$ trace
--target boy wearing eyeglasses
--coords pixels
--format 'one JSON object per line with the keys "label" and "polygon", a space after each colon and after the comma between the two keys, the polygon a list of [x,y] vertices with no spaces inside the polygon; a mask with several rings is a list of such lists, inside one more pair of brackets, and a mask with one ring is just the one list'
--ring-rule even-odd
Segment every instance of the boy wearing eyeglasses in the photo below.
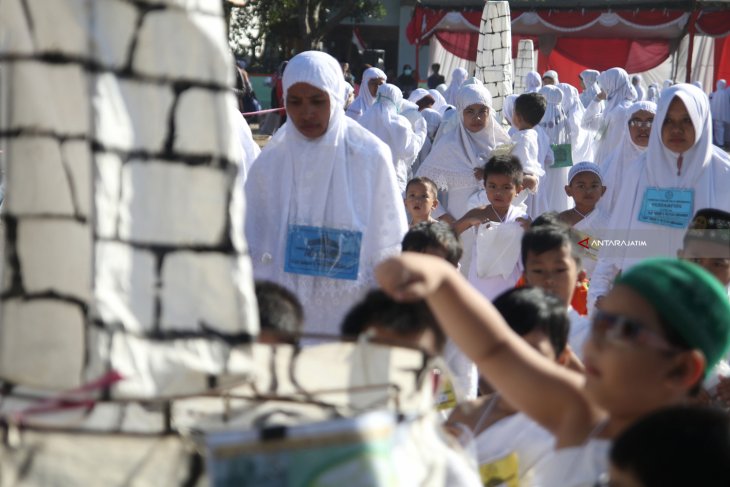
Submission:
{"label": "boy wearing eyeglasses", "polygon": [[446,333],[477,365],[481,373],[509,402],[554,434],[557,448],[536,465],[534,471],[539,485],[569,487],[595,485],[608,470],[611,441],[644,416],[669,406],[682,404],[698,390],[705,375],[726,352],[730,343],[730,305],[724,288],[705,270],[694,264],[675,259],[660,258],[643,261],[622,273],[594,316],[591,333],[584,350],[586,374],[578,374],[556,364],[532,348],[508,326],[493,306],[468,284],[453,268],[433,257],[406,253],[381,263],[376,269],[376,278],[383,289],[397,300],[425,299]]}

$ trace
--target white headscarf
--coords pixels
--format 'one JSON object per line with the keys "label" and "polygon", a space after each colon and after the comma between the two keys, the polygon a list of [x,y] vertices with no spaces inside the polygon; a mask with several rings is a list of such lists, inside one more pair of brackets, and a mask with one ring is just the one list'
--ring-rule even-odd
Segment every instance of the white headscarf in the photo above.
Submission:
{"label": "white headscarf", "polygon": [[[434,146],[429,156],[423,163],[417,175],[429,177],[442,189],[473,187],[478,190],[480,185],[473,175],[473,170],[484,165],[491,152],[496,146],[509,143],[509,137],[503,128],[497,123],[492,115],[492,101],[491,94],[484,86],[477,84],[464,86],[459,90],[457,98],[457,115],[458,129],[445,133]],[[478,132],[474,133],[468,130],[464,125],[464,111],[469,105],[478,104],[488,107],[490,112],[485,128]]]}
{"label": "white headscarf", "polygon": [[[306,83],[326,92],[330,100],[330,116],[326,132],[320,137],[313,139],[306,137],[296,129],[290,118],[274,135],[251,168],[246,185],[247,213],[246,228],[255,277],[279,283],[297,294],[305,308],[305,331],[338,333],[341,318],[374,281],[372,271],[375,264],[385,257],[399,252],[401,239],[408,227],[403,212],[394,210],[403,207],[388,147],[376,137],[345,115],[342,109],[343,77],[339,63],[329,55],[315,50],[297,54],[289,63],[283,77],[284,94],[295,83]],[[362,232],[358,280],[335,279],[284,272],[288,229],[293,224]]]}
{"label": "white headscarf", "polygon": [[674,81],[670,79],[665,79],[663,82],[662,86],[662,90],[666,89],[674,85]]}
{"label": "white headscarf", "polygon": [[[616,229],[661,230],[661,237],[652,242],[652,251],[658,256],[675,256],[677,250],[681,247],[685,229],[669,227],[637,221],[646,189],[650,187],[660,188],[693,189],[693,209],[704,208],[714,208],[730,212],[730,158],[721,148],[712,146],[708,97],[701,90],[689,84],[678,84],[669,88],[662,94],[650,137],[649,146],[636,164],[632,164],[623,180],[623,185],[617,198],[609,226]],[[695,130],[695,144],[683,154],[682,171],[677,175],[677,161],[679,154],[674,153],[665,146],[661,136],[662,128],[669,106],[676,96],[685,104]],[[634,263],[634,258],[619,263],[618,267],[625,269]]]}
{"label": "white headscarf", "polygon": [[[432,98],[434,97],[430,94],[428,90],[421,88],[417,88],[411,92],[408,98],[408,101],[415,103],[416,103],[423,98],[427,96],[431,96]],[[434,100],[435,102],[435,97]]]}
{"label": "white headscarf", "polygon": [[467,78],[468,74],[467,70],[461,67],[458,67],[453,70],[452,74],[451,81],[444,95],[445,100],[448,104],[456,106],[457,102],[456,100],[458,92],[464,82]]}
{"label": "white headscarf", "polygon": [[428,93],[434,98],[435,102],[431,108],[436,111],[442,116],[448,107],[449,106],[446,101],[442,94],[438,90],[434,89],[429,89]]}
{"label": "white headscarf", "polygon": [[538,73],[534,71],[529,71],[525,76],[525,93],[536,92],[541,88],[542,84],[542,79]]}
{"label": "white headscarf", "polygon": [[609,113],[615,108],[620,106],[624,108],[627,106],[627,102],[632,102],[636,97],[636,93],[633,89],[628,75],[624,69],[620,68],[612,68],[598,75],[597,82],[603,91],[607,93],[605,115]]}
{"label": "white headscarf", "polygon": [[702,90],[703,90],[703,86],[701,81],[697,80],[696,80],[691,83],[691,84],[697,87]]}
{"label": "white headscarf", "polygon": [[546,110],[540,124],[548,135],[552,144],[561,144],[570,143],[570,126],[566,115],[562,107],[563,93],[559,87],[552,85],[545,85],[538,92],[544,96],[547,102]]}
{"label": "white headscarf", "polygon": [[636,93],[636,97],[635,101],[642,101],[644,98],[644,90],[642,86],[643,77],[639,74],[634,74],[631,78],[632,85]]}
{"label": "white headscarf", "polygon": [[561,105],[567,117],[570,126],[572,153],[573,161],[592,161],[593,154],[592,145],[592,132],[581,128],[581,123],[585,110],[584,106],[582,105],[578,91],[575,87],[567,83],[560,83],[556,86],[563,92],[563,97]]}
{"label": "white headscarf", "polygon": [[408,179],[408,171],[422,147],[426,136],[426,122],[419,114],[417,105],[413,104],[412,110],[416,117],[413,128],[411,122],[399,113],[404,102],[401,90],[397,86],[385,83],[378,88],[376,102],[363,116],[360,120],[361,125],[387,144],[391,151],[394,166],[400,191],[404,192]]}
{"label": "white headscarf", "polygon": [[360,86],[359,92],[357,97],[346,111],[347,116],[355,120],[359,120],[364,114],[375,102],[375,98],[371,94],[367,83],[372,79],[380,79],[387,80],[387,75],[381,70],[375,67],[371,67],[364,72]]}
{"label": "white headscarf", "polygon": [[596,70],[588,69],[581,72],[580,76],[583,81],[585,88],[579,97],[584,107],[587,107],[600,91],[600,88],[596,82],[597,79],[600,73]]}
{"label": "white headscarf", "polygon": [[559,79],[558,74],[555,70],[549,70],[544,73],[542,77],[543,79],[546,77],[551,78],[554,80],[554,84],[558,84],[559,83]]}
{"label": "white headscarf", "polygon": [[628,123],[635,113],[642,111],[646,111],[656,115],[657,107],[655,103],[647,101],[639,101],[631,105],[624,113],[623,133],[621,141],[602,163],[601,168],[603,176],[603,183],[608,188],[599,202],[599,207],[608,214],[612,212],[615,202],[629,165],[638,163],[637,159],[648,149],[635,144],[631,138]]}
{"label": "white headscarf", "polygon": [[510,126],[512,126],[512,119],[514,112],[515,101],[519,95],[513,94],[511,95],[507,95],[504,99],[502,114],[505,119]]}
{"label": "white headscarf", "polygon": [[713,94],[710,102],[712,115],[712,119],[714,120],[723,122],[730,121],[730,94],[726,88],[726,81],[723,79],[719,79],[716,84],[716,90]]}
{"label": "white headscarf", "polygon": [[659,94],[658,85],[653,83],[648,86],[648,88],[646,97],[646,101],[651,101],[649,102],[657,103],[658,102]]}

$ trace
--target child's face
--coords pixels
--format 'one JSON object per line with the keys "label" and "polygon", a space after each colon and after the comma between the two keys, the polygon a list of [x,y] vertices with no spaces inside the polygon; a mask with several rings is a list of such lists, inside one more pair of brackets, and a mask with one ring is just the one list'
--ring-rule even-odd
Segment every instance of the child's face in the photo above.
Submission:
{"label": "child's face", "polygon": [[678,257],[698,264],[714,276],[726,287],[730,286],[730,251],[727,243],[716,242],[692,238],[687,240],[685,247],[678,252]]}
{"label": "child's face", "polygon": [[646,300],[629,287],[618,285],[601,301],[601,310],[594,314],[591,334],[585,345],[583,358],[586,371],[585,390],[597,403],[614,417],[631,421],[650,412],[674,403],[687,393],[677,386],[678,375],[684,375],[683,358],[695,352],[672,350],[663,331],[656,309]]}
{"label": "child's face", "polygon": [[593,208],[605,192],[607,188],[602,185],[601,179],[595,173],[588,171],[578,173],[574,176],[569,185],[565,187],[566,194],[574,198],[576,205]]}
{"label": "child's face", "polygon": [[476,103],[478,104],[473,104],[466,107],[463,112],[463,121],[465,128],[471,132],[477,132],[485,128],[487,123],[488,118],[490,114],[488,106]]}
{"label": "child's face", "polygon": [[437,207],[438,203],[436,196],[430,188],[425,184],[418,182],[408,185],[406,192],[405,204],[408,212],[412,219],[421,221],[426,220],[430,217],[432,211]]}
{"label": "child's face", "polygon": [[489,174],[484,183],[488,199],[491,205],[495,208],[505,209],[509,207],[513,199],[522,189],[521,185],[516,185],[511,177],[507,175],[497,174]]}
{"label": "child's face", "polygon": [[528,284],[534,286],[539,287],[551,293],[560,299],[566,306],[570,306],[571,301],[578,275],[577,263],[571,254],[570,244],[566,244],[561,247],[549,250],[540,254],[528,251],[525,261],[525,277]]}

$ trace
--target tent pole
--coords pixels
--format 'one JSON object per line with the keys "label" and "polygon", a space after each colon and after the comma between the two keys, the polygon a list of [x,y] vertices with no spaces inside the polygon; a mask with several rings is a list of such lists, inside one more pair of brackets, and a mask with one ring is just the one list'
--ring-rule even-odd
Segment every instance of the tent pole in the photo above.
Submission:
{"label": "tent pole", "polygon": [[696,22],[700,12],[696,5],[694,5],[692,10],[688,24],[688,34],[689,36],[688,45],[686,66],[686,70],[685,83],[691,83],[692,65],[694,41],[696,30]]}

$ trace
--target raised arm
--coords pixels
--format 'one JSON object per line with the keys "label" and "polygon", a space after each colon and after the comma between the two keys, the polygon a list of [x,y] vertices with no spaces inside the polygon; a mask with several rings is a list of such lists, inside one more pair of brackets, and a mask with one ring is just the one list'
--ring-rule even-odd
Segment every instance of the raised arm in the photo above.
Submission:
{"label": "raised arm", "polygon": [[511,330],[497,310],[454,269],[441,259],[425,255],[405,252],[401,256],[387,260],[376,269],[376,277],[383,290],[398,300],[426,299],[429,305],[445,332],[466,355],[473,360],[484,377],[512,404],[556,435],[559,441],[564,434],[578,438],[573,444],[580,443],[587,435],[601,413],[594,408],[582,389],[583,377],[556,364],[543,356]]}

